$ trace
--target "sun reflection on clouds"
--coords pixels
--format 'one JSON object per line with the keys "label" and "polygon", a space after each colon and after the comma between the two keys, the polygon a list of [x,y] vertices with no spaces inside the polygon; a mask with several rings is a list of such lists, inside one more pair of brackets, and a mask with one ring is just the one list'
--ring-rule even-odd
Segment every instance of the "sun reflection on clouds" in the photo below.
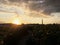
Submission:
{"label": "sun reflection on clouds", "polygon": [[[0,14],[5,15],[11,15],[9,16],[15,15],[14,16],[13,18],[18,17],[20,17],[17,21],[17,19],[13,19],[13,24],[14,23],[17,23],[17,25],[19,21],[18,20],[21,19],[22,19],[22,22],[25,23],[41,23],[41,19],[43,18],[44,19],[44,23],[48,23],[55,22],[53,20],[55,19],[53,18],[49,15],[46,15],[42,13],[42,10],[41,10],[38,12],[30,10],[29,7],[27,7],[25,3],[21,3],[21,4],[17,6],[14,4],[13,5],[7,4],[1,4],[0,7],[0,11],[1,13]],[[12,21],[11,17],[9,18],[11,19],[10,22]],[[7,23],[6,19],[5,20]],[[2,14],[2,12],[3,12],[3,13]],[[6,13],[7,14],[5,14],[5,13]],[[10,14],[8,14],[8,13],[9,13]],[[13,13],[13,14],[12,15],[12,13]],[[46,17],[47,17],[47,18],[46,19]],[[3,17],[3,19],[4,19],[4,18]],[[9,21],[8,20],[8,22],[9,22]]]}
{"label": "sun reflection on clouds", "polygon": [[[41,9],[39,12],[30,10],[29,7],[27,7],[25,3],[22,3],[22,4],[18,6],[14,5],[9,5],[1,4],[0,7],[0,11],[6,11],[8,13],[16,13],[16,12],[20,15],[25,15],[30,16],[31,15],[33,17],[37,16],[35,17],[44,16],[45,15],[46,16],[45,14],[41,13]],[[2,5],[3,5],[3,6],[2,7]]]}

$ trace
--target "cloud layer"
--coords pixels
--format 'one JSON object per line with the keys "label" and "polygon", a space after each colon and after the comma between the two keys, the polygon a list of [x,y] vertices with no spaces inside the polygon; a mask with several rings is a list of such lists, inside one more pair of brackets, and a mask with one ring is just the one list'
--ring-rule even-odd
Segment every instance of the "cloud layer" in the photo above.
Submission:
{"label": "cloud layer", "polygon": [[[31,11],[41,12],[45,14],[51,14],[53,12],[60,12],[60,0],[0,0],[0,3],[13,5],[14,4],[18,6],[21,6],[22,4],[28,9]],[[54,3],[53,4],[53,2],[54,2]]]}
{"label": "cloud layer", "polygon": [[[43,18],[45,23],[54,23],[54,22],[57,22],[60,23],[60,17],[59,16],[57,16],[58,14],[55,13],[54,15],[56,16],[52,16],[52,17],[50,17],[50,14],[52,14],[53,12],[60,12],[60,1],[59,0],[0,0],[0,14],[1,14],[0,16],[1,18],[4,16],[6,18],[4,15],[8,15],[8,17],[10,17],[11,16],[12,17],[12,15],[14,15],[14,18],[17,14],[16,13],[18,13],[20,18],[23,20],[23,22],[30,23],[31,22],[32,23],[33,22],[33,23],[41,23],[41,19]],[[45,17],[50,17],[50,18],[45,18]],[[1,14],[2,11],[2,14]],[[7,13],[5,14],[5,13]],[[10,13],[8,14],[8,13]],[[10,16],[9,15],[10,14]],[[11,14],[13,14],[11,15]],[[2,17],[1,16],[2,15]],[[7,22],[7,21],[5,20]],[[56,15],[55,15],[56,14]],[[4,18],[3,19],[4,19]],[[9,18],[10,19],[10,18]],[[12,20],[12,19],[11,19]],[[58,19],[59,19],[59,20]]]}

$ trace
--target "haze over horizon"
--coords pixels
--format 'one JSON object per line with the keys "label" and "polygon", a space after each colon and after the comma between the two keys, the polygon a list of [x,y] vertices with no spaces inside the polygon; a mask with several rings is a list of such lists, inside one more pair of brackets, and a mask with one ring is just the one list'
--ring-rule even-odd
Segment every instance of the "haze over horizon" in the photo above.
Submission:
{"label": "haze over horizon", "polygon": [[[55,23],[59,23],[60,25],[60,2],[59,4],[60,1],[58,0],[0,0],[0,23],[10,23],[16,18],[20,18],[18,19],[22,22],[20,23],[37,23],[41,24],[41,21],[43,18],[44,24]],[[53,2],[54,2],[54,3],[53,4]]]}

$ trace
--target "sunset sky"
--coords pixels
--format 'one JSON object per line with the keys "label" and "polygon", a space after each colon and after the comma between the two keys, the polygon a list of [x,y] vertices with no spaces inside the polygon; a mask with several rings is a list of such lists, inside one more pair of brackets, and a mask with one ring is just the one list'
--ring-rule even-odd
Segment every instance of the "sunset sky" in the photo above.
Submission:
{"label": "sunset sky", "polygon": [[[18,18],[20,21],[20,23],[26,23],[24,24],[31,23],[37,23],[41,24],[41,20],[43,19],[44,24],[55,23],[59,23],[60,25],[60,0],[0,0],[0,23],[12,23],[12,21],[16,18]],[[53,4],[53,2],[54,2],[54,3]]]}

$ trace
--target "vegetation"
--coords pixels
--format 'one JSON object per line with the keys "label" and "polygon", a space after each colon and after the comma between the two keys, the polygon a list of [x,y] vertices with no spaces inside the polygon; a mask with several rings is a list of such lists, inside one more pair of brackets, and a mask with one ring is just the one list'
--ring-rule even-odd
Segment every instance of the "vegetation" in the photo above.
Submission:
{"label": "vegetation", "polygon": [[60,24],[46,24],[48,25],[40,24],[24,24],[20,25],[8,24],[0,24],[0,45],[4,45],[2,44],[7,45],[60,45]]}

